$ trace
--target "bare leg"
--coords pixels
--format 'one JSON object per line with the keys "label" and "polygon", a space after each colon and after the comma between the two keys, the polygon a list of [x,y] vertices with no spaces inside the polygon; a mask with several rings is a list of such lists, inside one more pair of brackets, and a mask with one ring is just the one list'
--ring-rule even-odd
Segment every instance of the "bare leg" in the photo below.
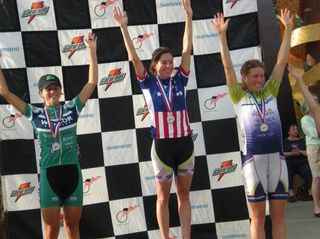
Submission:
{"label": "bare leg", "polygon": [[265,224],[265,214],[266,202],[264,201],[262,202],[249,202],[251,220],[250,229],[251,239],[265,239],[265,232],[264,228]]}
{"label": "bare leg", "polygon": [[80,239],[79,225],[82,211],[82,207],[77,207],[65,206],[63,207],[65,218],[65,230],[67,238],[68,239]]}
{"label": "bare leg", "polygon": [[170,192],[172,181],[168,182],[156,182],[157,192],[157,199],[156,210],[157,218],[159,226],[162,239],[168,239],[169,235],[169,206],[168,208],[169,202]]}
{"label": "bare leg", "polygon": [[44,230],[45,230],[44,234],[44,238],[47,239],[57,239],[59,234],[60,226],[60,207],[52,207],[50,208],[42,208],[41,211],[44,223]]}
{"label": "bare leg", "polygon": [[313,177],[312,181],[312,185],[311,187],[313,200],[314,206],[314,212],[316,213],[320,213],[320,177]]}
{"label": "bare leg", "polygon": [[191,235],[191,213],[190,192],[190,188],[192,180],[193,175],[181,175],[183,176],[178,176],[176,182],[177,191],[178,205],[178,210],[179,214],[182,233],[182,238],[185,239],[190,239]]}
{"label": "bare leg", "polygon": [[270,214],[272,225],[272,235],[273,239],[285,239],[286,237],[286,233],[285,216],[285,212],[286,200],[270,200],[269,202],[270,210]]}

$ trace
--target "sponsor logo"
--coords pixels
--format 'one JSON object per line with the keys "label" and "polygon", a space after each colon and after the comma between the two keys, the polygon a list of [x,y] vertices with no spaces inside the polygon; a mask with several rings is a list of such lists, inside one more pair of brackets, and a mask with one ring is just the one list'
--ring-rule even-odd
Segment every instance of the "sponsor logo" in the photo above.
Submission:
{"label": "sponsor logo", "polygon": [[4,48],[0,48],[0,57],[2,57],[2,52],[20,52],[20,47],[6,47]]}
{"label": "sponsor logo", "polygon": [[145,103],[144,107],[138,109],[136,115],[137,116],[142,115],[141,120],[141,122],[145,119],[149,112],[147,104]]}
{"label": "sponsor logo", "polygon": [[197,205],[193,205],[192,204],[191,209],[207,209],[208,208],[208,204],[198,204]]}
{"label": "sponsor logo", "polygon": [[132,144],[120,144],[122,145],[117,145],[107,146],[107,150],[111,150],[124,149],[128,149],[132,147]]}
{"label": "sponsor logo", "polygon": [[94,118],[94,114],[81,114],[80,113],[79,118]]}
{"label": "sponsor logo", "polygon": [[107,77],[104,77],[100,80],[99,85],[105,85],[105,92],[114,82],[118,82],[122,81],[125,78],[126,74],[127,73],[121,73],[121,68],[115,68],[117,69],[110,70]]}
{"label": "sponsor logo", "polygon": [[[60,122],[61,124],[60,128],[61,127],[66,125],[70,125],[73,121],[74,123],[74,121],[72,116],[69,116],[61,118]],[[40,121],[42,126],[47,126],[49,125],[47,120],[45,119],[41,119],[41,121]],[[53,124],[53,128],[56,128],[56,126],[58,122],[52,122]]]}
{"label": "sponsor logo", "polygon": [[235,6],[238,1],[241,1],[239,0],[226,0],[225,4],[230,4],[231,2],[231,8],[230,6],[231,9]]}
{"label": "sponsor logo", "polygon": [[5,128],[13,128],[17,119],[22,117],[24,115],[17,113],[4,117],[6,118],[3,118],[2,123]]}
{"label": "sponsor logo", "polygon": [[228,160],[223,162],[222,161],[220,168],[218,168],[214,169],[212,176],[216,176],[219,175],[218,180],[219,181],[220,181],[222,177],[226,174],[231,173],[235,171],[237,167],[237,164],[233,164],[233,160]]}
{"label": "sponsor logo", "polygon": [[99,179],[102,177],[100,176],[96,176],[94,177],[93,177],[85,179],[85,181],[83,183],[83,193],[85,194],[89,192],[90,190],[91,185]]}
{"label": "sponsor logo", "polygon": [[49,11],[49,7],[48,6],[44,6],[44,1],[38,1],[40,2],[35,2],[31,4],[31,8],[29,9],[24,10],[21,17],[24,18],[29,17],[28,24],[30,24],[33,19],[37,16],[42,16],[47,15],[48,11]]}
{"label": "sponsor logo", "polygon": [[218,34],[216,33],[209,33],[211,34],[206,34],[196,35],[195,38],[198,39],[213,38],[217,38],[218,36]]}
{"label": "sponsor logo", "polygon": [[123,208],[123,210],[119,211],[116,215],[116,220],[120,223],[125,223],[128,219],[128,217],[129,213],[130,213],[139,207],[139,205],[135,205],[131,206],[126,207],[128,208]]}
{"label": "sponsor logo", "polygon": [[118,1],[119,0],[106,0],[108,1],[104,1],[99,4],[97,4],[94,8],[94,12],[97,17],[103,17],[105,15],[106,11],[106,9]]}
{"label": "sponsor logo", "polygon": [[65,53],[69,52],[68,57],[69,60],[76,51],[87,49],[84,41],[84,36],[77,36],[72,39],[71,43],[64,46],[62,52]]}
{"label": "sponsor logo", "polygon": [[24,183],[20,184],[20,185],[17,190],[13,190],[11,193],[10,197],[16,197],[15,200],[16,203],[20,198],[21,197],[24,195],[30,194],[34,191],[35,187],[36,186],[29,186],[32,184],[29,182]]}
{"label": "sponsor logo", "polygon": [[155,180],[155,176],[146,176],[144,178],[146,181],[150,181]]}
{"label": "sponsor logo", "polygon": [[204,105],[207,110],[214,110],[216,106],[217,102],[218,101],[222,98],[228,94],[229,93],[220,93],[222,94],[218,93],[220,94],[213,96],[209,99],[205,100]]}
{"label": "sponsor logo", "polygon": [[139,35],[136,37],[132,39],[133,44],[135,49],[140,49],[142,46],[143,41],[150,38],[155,34],[152,33],[144,33],[143,35]]}
{"label": "sponsor logo", "polygon": [[169,7],[173,7],[180,6],[182,5],[181,1],[174,1],[172,2],[161,2],[160,4],[160,8]]}
{"label": "sponsor logo", "polygon": [[248,235],[246,234],[229,234],[225,235],[222,235],[221,238],[224,239],[239,238],[248,238]]}

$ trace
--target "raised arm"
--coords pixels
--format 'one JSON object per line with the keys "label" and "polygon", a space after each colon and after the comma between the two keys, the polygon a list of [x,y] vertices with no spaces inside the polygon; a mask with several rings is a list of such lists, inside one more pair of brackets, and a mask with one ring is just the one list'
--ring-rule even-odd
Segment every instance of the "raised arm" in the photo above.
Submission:
{"label": "raised arm", "polygon": [[183,47],[182,52],[181,65],[184,70],[188,72],[190,69],[190,63],[192,47],[192,14],[193,14],[191,6],[190,0],[184,0],[182,1],[185,14],[185,28],[183,38]]}
{"label": "raised arm", "polygon": [[299,69],[294,67],[292,64],[288,64],[288,70],[291,76],[293,76],[296,80],[299,88],[303,96],[309,107],[309,110],[315,121],[316,127],[318,132],[320,132],[320,112],[319,105],[315,102],[314,98],[308,89],[303,80],[304,71],[303,73],[303,71]]}
{"label": "raised arm", "polygon": [[222,13],[217,13],[214,18],[213,21],[214,27],[219,37],[220,41],[220,49],[222,62],[224,67],[224,71],[226,76],[226,80],[227,86],[232,87],[236,85],[237,83],[236,73],[235,72],[231,58],[229,49],[227,43],[227,38],[226,33],[228,26],[229,22],[229,18],[226,22],[224,19],[224,17]]}
{"label": "raised arm", "polygon": [[79,95],[80,99],[83,104],[85,104],[88,99],[89,99],[95,88],[97,84],[98,80],[98,63],[97,59],[96,48],[97,38],[94,33],[90,32],[85,40],[86,45],[87,45],[89,56],[89,68],[88,81],[84,87],[82,89]]}
{"label": "raised arm", "polygon": [[277,61],[272,73],[273,78],[281,81],[283,76],[284,70],[286,66],[288,60],[289,48],[290,50],[291,35],[293,27],[293,15],[291,15],[289,10],[285,9],[281,9],[281,15],[278,17],[281,22],[284,26],[284,28],[285,28],[283,37],[278,54],[277,59]]}
{"label": "raised arm", "polygon": [[114,19],[120,27],[124,41],[126,49],[128,54],[129,60],[131,60],[135,69],[135,73],[139,76],[143,76],[145,68],[140,59],[135,49],[130,37],[127,26],[128,20],[125,11],[122,15],[120,8],[116,6],[113,10],[113,17]]}
{"label": "raised arm", "polygon": [[15,107],[19,112],[24,113],[25,113],[26,103],[23,101],[9,90],[1,68],[0,69],[0,95],[4,97],[8,103],[9,103]]}

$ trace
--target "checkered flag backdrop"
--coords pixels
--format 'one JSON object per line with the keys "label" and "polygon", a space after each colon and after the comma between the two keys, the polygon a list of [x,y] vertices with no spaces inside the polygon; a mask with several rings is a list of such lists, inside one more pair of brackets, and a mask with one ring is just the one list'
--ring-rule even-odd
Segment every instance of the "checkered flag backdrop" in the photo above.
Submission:
{"label": "checkered flag backdrop", "polygon": [[[68,101],[77,95],[87,80],[88,70],[88,60],[84,37],[92,30],[98,37],[99,84],[81,113],[77,128],[83,177],[84,205],[80,228],[82,238],[146,238],[155,239],[160,237],[155,214],[156,194],[150,151],[152,141],[150,137],[150,117],[141,91],[137,83],[132,65],[128,59],[121,34],[112,17],[112,8],[117,6],[126,11],[129,18],[129,31],[136,50],[146,66],[150,63],[152,51],[158,46],[167,46],[173,50],[176,66],[180,64],[184,26],[184,17],[181,0],[42,0],[8,0],[0,2],[0,35],[1,65],[10,89],[26,102],[40,105],[42,101],[38,94],[37,82],[40,76],[52,72],[62,80],[63,94],[61,101]],[[231,19],[227,35],[233,61],[238,77],[240,68],[245,60],[253,58],[261,59],[258,29],[256,0],[193,0],[193,49],[191,71],[187,92],[187,103],[196,155],[195,174],[191,189],[192,217],[192,238],[249,238],[249,218],[244,190],[240,173],[241,167],[237,123],[226,85],[219,49],[219,42],[211,22],[215,13],[222,12]],[[1,176],[8,238],[42,238],[43,226],[39,206],[39,146],[30,122],[0,97]],[[181,238],[174,184],[170,200],[170,238]],[[59,238],[66,238],[61,229]],[[61,213],[61,227],[63,227],[63,213]]]}

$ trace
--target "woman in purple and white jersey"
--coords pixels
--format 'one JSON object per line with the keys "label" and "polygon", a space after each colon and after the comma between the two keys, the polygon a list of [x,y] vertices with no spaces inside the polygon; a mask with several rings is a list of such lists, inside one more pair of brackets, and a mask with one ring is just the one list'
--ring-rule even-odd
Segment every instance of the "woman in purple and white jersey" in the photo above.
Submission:
{"label": "woman in purple and white jersey", "polygon": [[177,191],[178,205],[182,234],[184,239],[190,239],[191,231],[191,218],[190,189],[194,168],[194,146],[191,137],[190,125],[186,105],[186,87],[188,80],[190,65],[190,59],[192,47],[192,10],[190,0],[183,0],[182,3],[185,14],[185,29],[183,39],[183,44],[181,64],[177,71],[174,73],[173,55],[169,49],[165,47],[159,47],[153,52],[149,72],[145,69],[135,49],[129,34],[127,25],[128,21],[126,14],[121,12],[119,8],[115,8],[113,12],[113,17],[120,27],[129,57],[133,64],[141,88],[147,104],[151,118],[151,135],[153,139],[151,154],[156,179],[157,195],[157,218],[162,238],[169,239],[169,207],[168,207],[173,174],[175,174]]}
{"label": "woman in purple and white jersey", "polygon": [[226,77],[226,82],[229,89],[231,99],[234,105],[241,129],[244,142],[244,147],[242,147],[242,174],[244,179],[250,212],[251,220],[250,231],[252,239],[260,239],[265,238],[264,226],[265,222],[266,201],[268,198],[272,225],[272,238],[286,238],[286,229],[284,217],[286,201],[288,193],[288,180],[286,163],[282,151],[282,136],[281,123],[278,111],[276,98],[278,94],[283,75],[287,62],[290,46],[291,33],[293,28],[293,17],[288,9],[282,10],[279,19],[285,28],[282,42],[278,53],[277,60],[269,79],[266,83],[265,76],[265,72],[263,64],[257,60],[247,60],[241,68],[242,84],[238,82],[231,58],[227,42],[227,31],[229,20],[225,20],[222,14],[218,13],[215,17],[213,23],[220,40],[221,57]]}

